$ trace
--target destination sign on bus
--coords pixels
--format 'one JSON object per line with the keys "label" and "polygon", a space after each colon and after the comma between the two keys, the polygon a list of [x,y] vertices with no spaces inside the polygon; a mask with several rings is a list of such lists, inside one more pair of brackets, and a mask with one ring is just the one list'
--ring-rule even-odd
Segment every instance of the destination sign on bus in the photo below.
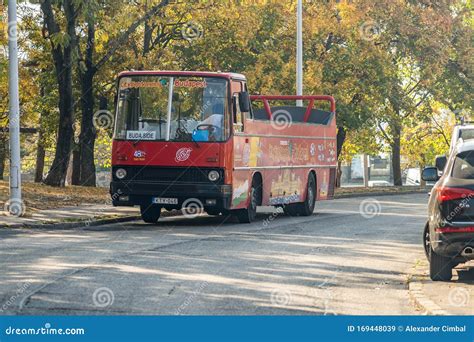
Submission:
{"label": "destination sign on bus", "polygon": [[156,140],[156,132],[154,131],[127,131],[127,139],[130,140]]}

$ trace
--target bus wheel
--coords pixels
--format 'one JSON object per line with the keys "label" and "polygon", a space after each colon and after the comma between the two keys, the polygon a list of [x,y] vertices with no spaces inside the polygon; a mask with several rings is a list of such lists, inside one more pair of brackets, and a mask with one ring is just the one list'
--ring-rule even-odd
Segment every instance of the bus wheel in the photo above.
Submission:
{"label": "bus wheel", "polygon": [[287,204],[283,206],[283,210],[286,215],[289,216],[298,216],[298,204],[294,204],[294,203],[292,204]]}
{"label": "bus wheel", "polygon": [[161,213],[161,207],[157,205],[151,204],[153,205],[141,205],[140,208],[141,215],[142,219],[144,222],[153,224],[158,222],[157,221],[159,220]]}
{"label": "bus wheel", "polygon": [[247,209],[241,209],[237,210],[236,215],[240,223],[250,223],[255,220],[257,210],[257,206],[259,202],[260,195],[259,194],[260,189],[256,187],[255,182],[252,182],[252,185],[250,193],[250,199],[249,204]]}
{"label": "bus wheel", "polygon": [[300,216],[311,216],[313,213],[315,207],[316,197],[316,182],[315,177],[313,173],[310,173],[308,179],[307,189],[306,191],[307,193],[305,201],[302,203],[298,204],[298,212]]}

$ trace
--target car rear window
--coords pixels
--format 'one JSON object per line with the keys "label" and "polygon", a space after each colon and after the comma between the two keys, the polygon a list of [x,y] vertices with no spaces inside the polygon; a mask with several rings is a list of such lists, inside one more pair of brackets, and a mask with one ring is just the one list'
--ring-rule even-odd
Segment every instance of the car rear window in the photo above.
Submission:
{"label": "car rear window", "polygon": [[454,162],[453,171],[452,175],[454,178],[465,179],[474,179],[474,151],[466,151],[457,155]]}

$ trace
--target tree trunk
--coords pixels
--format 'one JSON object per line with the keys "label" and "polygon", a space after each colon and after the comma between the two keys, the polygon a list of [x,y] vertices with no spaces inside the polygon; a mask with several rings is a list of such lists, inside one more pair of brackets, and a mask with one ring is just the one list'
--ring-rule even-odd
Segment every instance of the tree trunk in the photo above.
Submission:
{"label": "tree trunk", "polygon": [[45,150],[41,138],[39,138],[37,149],[36,161],[35,176],[35,183],[39,183],[43,181],[43,176],[45,160]]}
{"label": "tree trunk", "polygon": [[[59,124],[55,156],[52,164],[44,183],[53,186],[64,186],[67,172],[70,153],[73,136],[73,103],[72,80],[72,76],[71,67],[65,66],[56,71],[58,81],[59,99]],[[70,60],[70,58],[66,58],[65,61]]]}
{"label": "tree trunk", "polygon": [[85,186],[96,186],[96,172],[94,159],[94,155],[96,132],[94,125],[94,101],[95,103],[93,84],[93,79],[96,71],[93,65],[94,39],[95,32],[94,23],[88,22],[88,38],[85,56],[85,62],[86,70],[81,73],[81,105],[82,109],[81,130],[79,138],[80,170],[80,185]]}
{"label": "tree trunk", "polygon": [[[43,178],[45,159],[44,136],[43,131],[43,118],[49,114],[42,111],[40,118],[40,125],[38,138],[37,149],[35,169],[35,177],[34,181],[37,183],[41,183],[43,180]],[[41,86],[40,91],[40,96],[43,97],[45,96],[45,91],[43,86]],[[44,68],[42,71],[45,72]]]}
{"label": "tree trunk", "polygon": [[80,155],[78,147],[76,147],[75,149],[74,147],[72,154],[73,154],[72,171],[71,184],[74,185],[80,185],[80,165],[81,167],[80,160]]}
{"label": "tree trunk", "polygon": [[336,188],[340,188],[342,184],[341,177],[342,179],[342,163],[339,159],[337,163],[336,180],[336,185],[335,183]]}
{"label": "tree trunk", "polygon": [[345,128],[341,126],[342,127],[338,127],[337,136],[337,157],[339,160],[339,157],[342,151],[343,145],[345,141],[346,136],[346,132]]}
{"label": "tree trunk", "polygon": [[0,134],[0,180],[2,180],[4,179],[5,167],[5,163],[7,156],[7,139],[5,135],[4,134]]}
{"label": "tree trunk", "polygon": [[424,181],[421,177],[421,176],[423,172],[424,168],[423,164],[420,163],[419,167],[420,173],[420,187],[426,187],[426,181]]}
{"label": "tree trunk", "polygon": [[[59,95],[59,120],[56,149],[54,159],[50,169],[44,181],[45,184],[53,186],[62,187],[65,183],[74,131],[73,132],[74,114],[74,107],[72,83],[72,64],[73,60],[72,53],[76,45],[75,35],[76,17],[73,0],[64,0],[64,9],[66,17],[67,32],[71,38],[70,42],[66,46],[62,47],[60,45],[51,43],[52,54],[54,62]],[[44,0],[41,4],[41,8],[44,14],[44,21],[50,35],[60,32],[59,26],[54,17],[54,13],[52,9],[51,0]]]}
{"label": "tree trunk", "polygon": [[[144,26],[144,34],[143,47],[142,56],[145,57],[148,53],[150,50],[151,41],[152,37],[152,29],[150,26],[148,21],[145,21]],[[145,6],[145,13],[147,9],[145,4]]]}
{"label": "tree trunk", "polygon": [[401,136],[401,128],[399,124],[393,124],[392,127],[392,136],[393,134],[391,147],[392,153],[392,165],[394,184],[396,186],[402,186],[401,158],[401,140],[400,142]]}
{"label": "tree trunk", "polygon": [[96,186],[96,181],[94,155],[96,132],[94,125],[94,111],[93,78],[93,73],[89,72],[85,73],[81,83],[82,91],[82,100],[81,98],[82,108],[81,131],[79,138],[80,168],[80,184],[84,186]]}

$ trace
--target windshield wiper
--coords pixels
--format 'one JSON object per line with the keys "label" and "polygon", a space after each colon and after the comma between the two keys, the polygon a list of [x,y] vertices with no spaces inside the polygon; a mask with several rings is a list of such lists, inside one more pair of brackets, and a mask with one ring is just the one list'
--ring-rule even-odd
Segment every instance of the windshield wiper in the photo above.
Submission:
{"label": "windshield wiper", "polygon": [[200,146],[198,142],[192,138],[192,140],[198,149],[199,147],[200,149]]}

